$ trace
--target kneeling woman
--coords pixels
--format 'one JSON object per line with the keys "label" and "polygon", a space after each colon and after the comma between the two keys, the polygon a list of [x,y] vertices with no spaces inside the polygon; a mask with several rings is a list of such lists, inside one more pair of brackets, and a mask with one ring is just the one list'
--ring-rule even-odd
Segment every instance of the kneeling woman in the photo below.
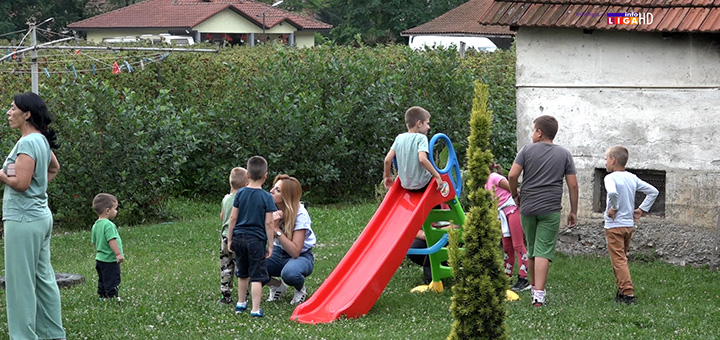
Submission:
{"label": "kneeling woman", "polygon": [[279,300],[286,291],[289,285],[295,288],[294,296],[290,303],[295,304],[303,302],[307,296],[305,284],[305,278],[312,273],[314,266],[314,258],[312,249],[316,243],[316,238],[311,226],[311,222],[308,212],[300,202],[302,191],[301,184],[296,178],[282,174],[275,177],[272,188],[270,192],[278,208],[274,216],[278,221],[272,255],[267,261],[267,268],[269,277],[281,277],[282,281],[272,278],[268,283],[270,290],[268,301]]}

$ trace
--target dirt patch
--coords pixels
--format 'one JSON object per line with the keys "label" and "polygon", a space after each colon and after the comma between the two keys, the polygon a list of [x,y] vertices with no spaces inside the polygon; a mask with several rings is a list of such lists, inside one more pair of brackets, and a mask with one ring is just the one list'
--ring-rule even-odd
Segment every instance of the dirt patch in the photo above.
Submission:
{"label": "dirt patch", "polygon": [[[717,265],[716,236],[715,230],[676,225],[667,222],[661,218],[650,217],[642,219],[638,224],[632,238],[629,256],[632,260],[649,261],[657,260],[677,265],[686,266]],[[592,254],[600,256],[608,255],[602,219],[583,219],[577,227],[565,230],[561,230],[558,237],[557,250],[569,254]]]}

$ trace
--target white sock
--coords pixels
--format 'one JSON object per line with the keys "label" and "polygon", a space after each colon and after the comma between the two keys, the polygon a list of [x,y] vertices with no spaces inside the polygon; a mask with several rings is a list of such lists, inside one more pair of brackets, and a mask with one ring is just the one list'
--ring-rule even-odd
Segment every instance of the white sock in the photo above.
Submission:
{"label": "white sock", "polygon": [[247,301],[243,302],[237,302],[237,305],[235,306],[240,307],[247,307]]}
{"label": "white sock", "polygon": [[539,302],[544,302],[545,298],[546,292],[545,290],[534,290],[533,299]]}

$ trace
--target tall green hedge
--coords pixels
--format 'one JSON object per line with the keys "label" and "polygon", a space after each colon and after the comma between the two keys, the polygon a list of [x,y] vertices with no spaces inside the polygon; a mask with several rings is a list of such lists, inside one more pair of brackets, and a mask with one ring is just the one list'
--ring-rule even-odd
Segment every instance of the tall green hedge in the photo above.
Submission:
{"label": "tall green hedge", "polygon": [[[244,165],[248,157],[258,154],[268,158],[271,178],[278,173],[288,173],[299,178],[305,187],[307,201],[319,203],[345,201],[371,197],[382,176],[382,159],[397,134],[404,131],[403,114],[409,106],[420,105],[431,111],[431,132],[444,132],[452,139],[458,152],[465,153],[474,79],[511,77],[507,70],[514,67],[514,52],[501,52],[494,56],[479,54],[462,59],[452,50],[415,52],[404,46],[365,48],[322,46],[308,49],[263,46],[222,49],[219,53],[174,53],[162,58],[155,52],[49,52],[41,59],[40,92],[56,119],[55,127],[64,145],[56,152],[61,163],[61,172],[50,186],[51,204],[59,224],[79,228],[88,227],[93,218],[89,203],[96,193],[103,191],[115,194],[121,201],[120,223],[135,223],[163,218],[162,204],[168,197],[180,195],[218,200],[228,190],[227,177],[231,167]],[[10,105],[12,95],[30,90],[28,58],[21,62],[9,61],[0,65],[0,102]],[[0,154],[6,154],[19,136],[4,124],[0,129]],[[108,66],[113,62],[123,65],[125,60],[134,67],[134,72],[111,73]],[[514,98],[505,105],[514,130]]]}

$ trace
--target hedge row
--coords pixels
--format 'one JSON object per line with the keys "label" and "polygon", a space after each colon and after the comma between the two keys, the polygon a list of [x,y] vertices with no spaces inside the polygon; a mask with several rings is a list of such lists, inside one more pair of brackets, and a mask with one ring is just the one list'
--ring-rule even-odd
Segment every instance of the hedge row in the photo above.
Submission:
{"label": "hedge row", "polygon": [[[371,197],[382,176],[382,159],[397,133],[404,132],[403,113],[409,106],[420,105],[431,111],[432,132],[445,132],[453,141],[459,155],[465,154],[474,78],[490,82],[491,106],[496,113],[496,124],[513,131],[495,131],[498,141],[493,152],[504,162],[515,154],[514,51],[473,55],[461,60],[455,51],[440,50],[417,53],[404,46],[360,48],[325,46],[309,49],[293,49],[269,46],[225,49],[216,54],[173,53],[163,59],[145,52],[120,52],[113,54],[85,51],[48,55],[39,66],[51,76],[41,75],[40,91],[55,116],[62,146],[56,153],[63,168],[49,190],[57,222],[68,228],[88,228],[94,217],[89,205],[97,192],[113,192],[121,201],[120,223],[136,223],[163,218],[163,202],[169,197],[182,195],[217,200],[228,190],[227,177],[232,166],[244,166],[247,157],[258,154],[268,158],[270,178],[279,173],[288,173],[299,178],[306,188],[306,200],[319,203],[346,201]],[[14,62],[0,64],[0,101],[9,105],[13,94],[30,90],[29,64]],[[4,125],[0,130],[0,153],[8,153],[18,136]],[[104,65],[127,60],[135,71],[112,74]],[[60,66],[53,59],[65,59]]]}

